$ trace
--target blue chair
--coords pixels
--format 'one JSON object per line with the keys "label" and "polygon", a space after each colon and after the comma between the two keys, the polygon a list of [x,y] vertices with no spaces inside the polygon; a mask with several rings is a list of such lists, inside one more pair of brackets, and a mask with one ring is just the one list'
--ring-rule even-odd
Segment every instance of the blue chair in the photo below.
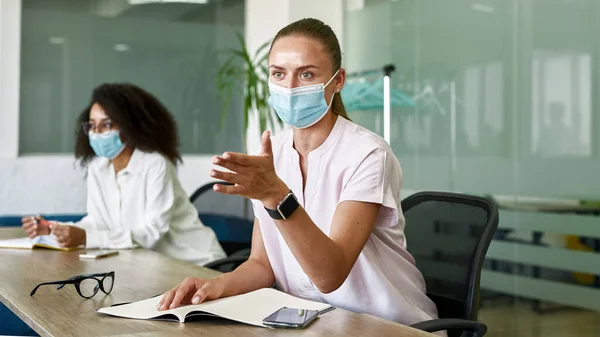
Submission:
{"label": "blue chair", "polygon": [[[71,222],[76,222],[81,220],[86,214],[81,215],[77,214],[64,214],[50,215],[40,214],[45,218],[50,221]],[[22,216],[0,216],[0,227],[21,227],[21,220]]]}
{"label": "blue chair", "polygon": [[10,310],[7,307],[0,303],[0,322],[3,322],[0,325],[0,336],[40,336],[17,316]]}
{"label": "blue chair", "polygon": [[240,251],[249,249],[251,244],[253,225],[251,221],[233,216],[229,216],[206,213],[199,213],[199,216],[203,224],[213,229],[219,242],[228,256]]}
{"label": "blue chair", "polygon": [[1,216],[0,219],[0,227],[20,227],[21,225],[21,218],[23,217],[17,216]]}
{"label": "blue chair", "polygon": [[[213,191],[213,186],[218,182],[211,182],[200,187],[190,196],[190,200],[199,210],[199,216],[202,222],[207,226],[213,229],[219,242],[228,256],[227,263],[220,263],[221,260],[212,262],[206,265],[206,267],[225,272],[230,271],[246,260],[250,253],[250,249],[254,222],[243,216],[244,202],[248,202],[243,198],[222,195]],[[234,264],[230,258],[234,258],[237,262]],[[229,183],[219,182],[219,184],[230,185]],[[199,200],[202,195],[202,200]]]}

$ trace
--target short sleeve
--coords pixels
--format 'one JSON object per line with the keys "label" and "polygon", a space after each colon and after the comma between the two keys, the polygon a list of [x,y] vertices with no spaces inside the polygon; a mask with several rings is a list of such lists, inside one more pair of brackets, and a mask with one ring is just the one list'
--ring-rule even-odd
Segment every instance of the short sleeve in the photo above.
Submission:
{"label": "short sleeve", "polygon": [[382,205],[376,221],[376,226],[385,227],[396,225],[398,222],[398,213],[399,194],[400,186],[394,186],[395,183],[400,181],[400,177],[391,177],[389,176],[395,174],[392,163],[388,163],[387,152],[382,148],[376,148],[367,155],[358,166],[342,190],[338,204],[344,201],[355,201],[373,203]]}

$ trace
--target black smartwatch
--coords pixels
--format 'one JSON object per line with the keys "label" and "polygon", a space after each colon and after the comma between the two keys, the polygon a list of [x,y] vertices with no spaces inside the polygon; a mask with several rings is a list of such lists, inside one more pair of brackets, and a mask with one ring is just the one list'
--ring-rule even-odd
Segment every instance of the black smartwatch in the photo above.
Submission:
{"label": "black smartwatch", "polygon": [[271,217],[271,218],[280,220],[282,219],[284,220],[290,217],[296,210],[299,206],[297,199],[291,190],[286,197],[280,202],[275,210],[269,209],[265,207],[265,209]]}

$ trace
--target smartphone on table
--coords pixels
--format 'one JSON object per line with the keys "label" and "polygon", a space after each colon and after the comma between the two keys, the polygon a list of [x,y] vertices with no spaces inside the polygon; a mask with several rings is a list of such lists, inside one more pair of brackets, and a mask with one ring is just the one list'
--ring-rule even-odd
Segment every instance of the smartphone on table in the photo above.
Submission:
{"label": "smartphone on table", "polygon": [[117,250],[95,250],[93,251],[88,251],[79,255],[80,259],[97,259],[106,257],[116,255],[119,253]]}
{"label": "smartphone on table", "polygon": [[264,319],[263,320],[263,324],[270,327],[279,328],[287,328],[300,329],[304,328],[314,321],[319,315],[319,311],[315,310],[310,310],[290,308],[285,307],[280,309]]}

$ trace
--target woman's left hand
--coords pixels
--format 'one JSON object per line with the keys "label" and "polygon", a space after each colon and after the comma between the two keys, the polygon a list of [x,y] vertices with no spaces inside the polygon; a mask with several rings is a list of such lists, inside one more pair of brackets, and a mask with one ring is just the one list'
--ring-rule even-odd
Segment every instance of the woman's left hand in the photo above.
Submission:
{"label": "woman's left hand", "polygon": [[61,247],[74,247],[86,244],[86,233],[84,229],[78,227],[65,225],[60,225],[56,223],[51,223],[50,227],[51,229],[51,233],[55,235],[57,239],[57,241]]}
{"label": "woman's left hand", "polygon": [[210,174],[212,177],[236,184],[231,186],[218,184],[213,187],[215,191],[225,194],[233,194],[261,201],[266,208],[275,209],[280,201],[288,194],[290,190],[282,180],[277,176],[274,166],[272,149],[269,131],[265,131],[262,135],[261,140],[261,152],[256,156],[239,153],[226,152],[221,156],[217,156],[213,158],[213,163],[232,171],[233,172],[225,172],[216,170],[212,170]]}

